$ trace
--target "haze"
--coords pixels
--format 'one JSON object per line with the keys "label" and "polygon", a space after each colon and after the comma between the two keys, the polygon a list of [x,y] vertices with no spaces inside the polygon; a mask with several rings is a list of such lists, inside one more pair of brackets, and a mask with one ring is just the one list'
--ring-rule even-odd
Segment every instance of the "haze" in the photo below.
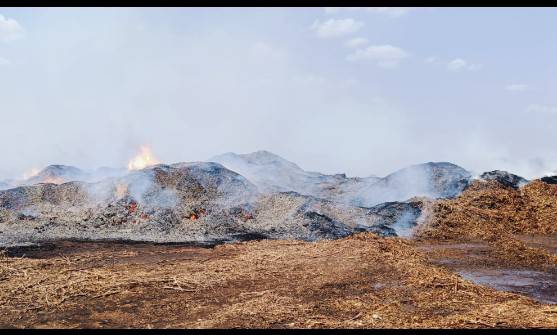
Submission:
{"label": "haze", "polygon": [[88,169],[104,166],[124,167],[142,145],[149,145],[161,162],[199,161],[228,151],[243,153],[264,149],[289,159],[307,170],[356,176],[384,175],[408,165],[431,161],[450,161],[476,173],[500,168],[531,178],[557,171],[557,99],[555,95],[557,72],[557,9],[365,8],[280,8],[86,9],[40,8],[34,9],[0,8],[0,178],[20,178],[27,170],[52,164],[66,164]]}

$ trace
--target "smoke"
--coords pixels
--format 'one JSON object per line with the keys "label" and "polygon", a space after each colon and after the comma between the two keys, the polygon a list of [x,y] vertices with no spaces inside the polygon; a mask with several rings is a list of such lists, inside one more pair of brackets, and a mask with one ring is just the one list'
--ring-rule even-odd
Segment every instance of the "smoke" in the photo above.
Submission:
{"label": "smoke", "polygon": [[126,197],[129,197],[138,203],[149,208],[172,208],[178,205],[178,197],[175,190],[170,188],[166,188],[155,181],[153,170],[147,169],[145,170],[135,171],[121,177],[110,177],[99,182],[85,183],[85,189],[91,202],[95,204],[104,204],[116,201]]}
{"label": "smoke", "polygon": [[413,233],[416,226],[416,216],[411,211],[407,211],[402,213],[395,223],[391,226],[396,232],[397,236],[404,237],[410,237]]}
{"label": "smoke", "polygon": [[218,162],[228,169],[238,173],[256,185],[261,192],[266,192],[295,191],[300,193],[307,194],[307,189],[315,186],[315,181],[310,179],[313,175],[301,169],[295,164],[271,153],[266,151],[258,151],[253,153],[244,155],[239,155],[232,153],[223,154],[209,159],[209,161]]}
{"label": "smoke", "polygon": [[[210,10],[206,9],[55,9],[22,9],[24,38],[4,47],[14,61],[1,69],[0,94],[2,124],[0,179],[17,178],[32,167],[65,164],[93,171],[100,166],[123,167],[141,144],[149,144],[162,162],[199,161],[223,152],[250,152],[264,148],[290,158],[308,170],[330,174],[344,172],[351,176],[384,175],[401,167],[428,161],[449,161],[479,173],[487,170],[504,169],[530,179],[557,170],[557,157],[554,153],[555,133],[548,125],[556,122],[555,115],[526,112],[527,101],[510,99],[507,92],[493,91],[484,74],[493,75],[488,67],[471,75],[450,76],[420,67],[410,61],[392,72],[344,62],[346,50],[333,42],[316,39],[306,31],[309,23],[315,20],[316,10],[310,9],[291,12],[275,9]],[[417,40],[407,43],[430,45]],[[426,29],[425,23],[412,29]],[[380,29],[393,32],[400,29]]]}
{"label": "smoke", "polygon": [[433,198],[448,198],[457,196],[468,184],[472,174],[462,168],[451,163],[430,163],[411,166],[397,171],[385,177],[349,178],[342,174],[334,175],[326,175],[305,171],[290,161],[266,151],[259,151],[253,153],[240,155],[229,153],[211,158],[210,160],[219,162],[227,168],[240,174],[256,185],[261,192],[276,192],[293,191],[303,194],[336,201],[341,203],[364,207],[370,207],[380,203],[392,201],[403,201],[418,196]]}

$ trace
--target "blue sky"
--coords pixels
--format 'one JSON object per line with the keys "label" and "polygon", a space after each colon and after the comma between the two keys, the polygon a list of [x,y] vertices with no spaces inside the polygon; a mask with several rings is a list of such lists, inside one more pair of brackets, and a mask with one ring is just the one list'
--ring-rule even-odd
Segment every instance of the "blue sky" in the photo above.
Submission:
{"label": "blue sky", "polygon": [[54,163],[69,164],[85,168],[124,166],[140,145],[148,143],[163,162],[204,160],[227,151],[243,153],[265,148],[295,162],[305,169],[330,173],[345,172],[351,176],[382,175],[411,164],[432,161],[450,161],[476,172],[502,168],[532,178],[557,170],[557,100],[555,93],[557,73],[557,25],[555,9],[441,8],[246,8],[194,9],[158,8],[127,9],[0,8],[0,149],[3,159],[0,169],[0,178],[17,177],[28,169]]}

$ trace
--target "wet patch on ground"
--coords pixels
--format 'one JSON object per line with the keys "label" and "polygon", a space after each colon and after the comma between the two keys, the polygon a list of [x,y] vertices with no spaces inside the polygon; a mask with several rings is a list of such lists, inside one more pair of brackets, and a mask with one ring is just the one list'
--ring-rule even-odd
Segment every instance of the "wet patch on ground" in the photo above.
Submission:
{"label": "wet patch on ground", "polygon": [[557,255],[557,235],[518,235],[514,237],[523,242],[530,247],[543,249],[552,254]]}
{"label": "wet patch on ground", "polygon": [[[417,249],[424,252],[433,264],[441,266],[457,273],[463,278],[477,284],[487,286],[502,291],[522,294],[543,303],[557,304],[557,271],[542,271],[525,267],[518,268],[510,266],[500,259],[492,256],[493,249],[488,243],[479,241],[463,243],[447,242],[423,242],[417,242]],[[555,237],[549,236],[521,236],[517,237],[531,247],[543,248],[549,251],[557,249],[555,245],[556,241]]]}

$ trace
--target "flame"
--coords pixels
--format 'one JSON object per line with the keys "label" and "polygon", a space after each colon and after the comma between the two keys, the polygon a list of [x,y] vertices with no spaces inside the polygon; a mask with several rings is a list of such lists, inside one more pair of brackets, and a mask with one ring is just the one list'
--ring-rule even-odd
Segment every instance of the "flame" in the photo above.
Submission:
{"label": "flame", "polygon": [[34,177],[38,175],[40,171],[41,170],[37,168],[33,168],[27,171],[23,174],[23,179],[28,179]]}
{"label": "flame", "polygon": [[60,177],[55,177],[49,176],[44,178],[40,181],[43,183],[49,183],[58,184],[62,184],[66,182],[67,181]]}
{"label": "flame", "polygon": [[128,170],[139,170],[149,166],[155,165],[160,163],[157,158],[156,159],[148,146],[141,146],[138,154],[134,158],[129,161],[128,166]]}
{"label": "flame", "polygon": [[127,193],[128,189],[127,185],[123,184],[117,184],[116,187],[116,194],[117,198],[123,198]]}

